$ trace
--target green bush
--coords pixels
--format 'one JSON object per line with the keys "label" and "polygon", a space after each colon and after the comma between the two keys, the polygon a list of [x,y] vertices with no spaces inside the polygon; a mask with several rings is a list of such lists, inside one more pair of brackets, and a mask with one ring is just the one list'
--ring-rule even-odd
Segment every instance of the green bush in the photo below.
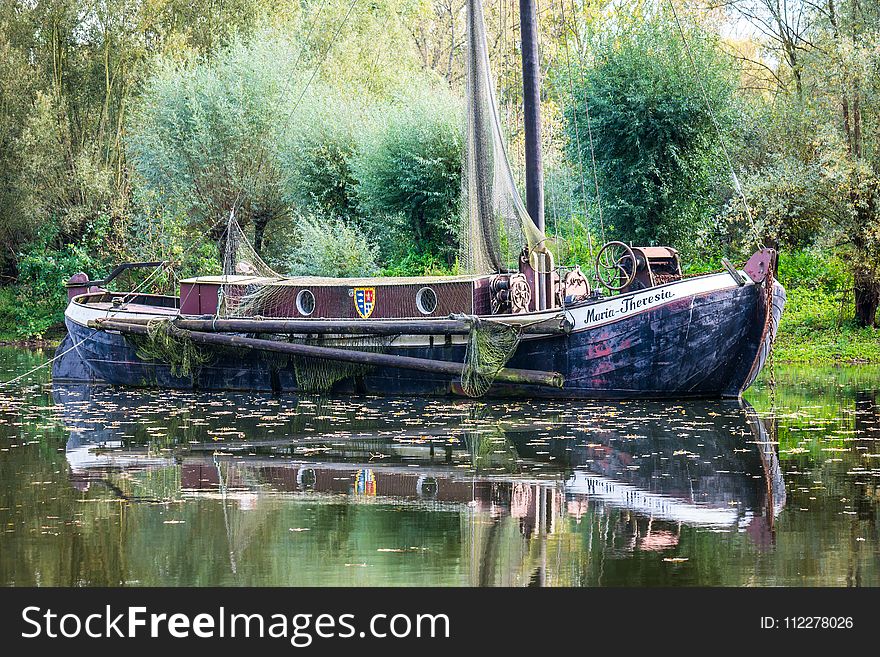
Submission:
{"label": "green bush", "polygon": [[450,266],[454,263],[458,250],[459,205],[460,200],[463,141],[460,104],[447,90],[423,90],[394,102],[375,122],[373,132],[365,137],[352,165],[357,184],[358,202],[367,224],[382,225],[391,217],[403,217],[408,221],[408,240],[418,252],[433,254]]}
{"label": "green bush", "polygon": [[451,266],[436,256],[429,253],[417,251],[413,246],[409,251],[381,271],[383,276],[419,276],[452,275],[457,273],[457,266]]}
{"label": "green bush", "polygon": [[[286,75],[293,75],[279,66],[279,62],[289,61],[292,55],[287,44],[281,40],[265,39],[247,43],[237,39],[209,60],[162,59],[147,83],[131,120],[126,143],[128,157],[136,175],[135,182],[142,190],[144,199],[181,208],[197,235],[209,231],[218,242],[231,208],[236,208],[238,222],[243,226],[253,223],[261,227],[285,213],[277,141],[287,110],[285,91],[288,87]],[[260,239],[255,239],[256,249],[260,249]]]}
{"label": "green bush", "polygon": [[810,250],[787,251],[783,250],[779,253],[778,272],[778,277],[781,283],[788,288],[806,287],[813,289],[820,288],[829,294],[840,294],[852,286],[852,277],[845,263],[837,257],[830,256]]}
{"label": "green bush", "polygon": [[52,247],[59,225],[53,221],[42,226],[34,242],[27,250],[19,254],[17,262],[19,277],[16,285],[6,289],[0,301],[0,333],[10,338],[40,337],[49,329],[63,322],[63,315],[67,302],[65,283],[73,274],[82,271],[94,279],[108,268],[109,263],[100,256],[102,243],[110,228],[110,217],[103,215],[97,220],[88,224],[84,239],[74,244],[66,244],[59,248]]}
{"label": "green bush", "polygon": [[313,216],[303,216],[297,222],[297,230],[298,242],[288,255],[285,264],[290,275],[314,275],[336,277],[358,277],[375,275],[379,272],[375,260],[376,248],[356,226],[338,218],[325,219]]}
{"label": "green bush", "polygon": [[577,164],[584,155],[577,149],[586,129],[584,121],[589,106],[599,182],[602,193],[606,227],[616,239],[641,245],[666,244],[690,251],[699,226],[707,222],[724,204],[730,185],[713,118],[704,98],[704,88],[721,129],[731,132],[737,109],[734,95],[736,75],[731,58],[723,53],[715,36],[696,28],[687,36],[698,72],[694,71],[672,18],[660,9],[634,24],[618,23],[605,25],[592,49],[592,56],[582,75],[563,72],[557,84],[563,89],[569,84],[575,87],[575,99],[565,107],[568,160]]}
{"label": "green bush", "polygon": [[357,216],[358,212],[352,161],[358,148],[359,139],[368,125],[369,102],[356,101],[333,89],[322,85],[314,85],[298,104],[295,115],[286,123],[280,126],[280,156],[284,198],[297,212],[322,214],[350,218]]}

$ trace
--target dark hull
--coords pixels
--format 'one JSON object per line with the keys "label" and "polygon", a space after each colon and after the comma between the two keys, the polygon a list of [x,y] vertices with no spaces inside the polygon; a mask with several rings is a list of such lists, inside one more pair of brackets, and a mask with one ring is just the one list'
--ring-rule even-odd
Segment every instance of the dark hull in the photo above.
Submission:
{"label": "dark hull", "polygon": [[[689,296],[607,323],[561,335],[525,338],[507,367],[560,372],[566,381],[562,389],[528,385],[495,383],[488,394],[492,396],[619,399],[638,398],[736,397],[753,382],[763,364],[784,301],[784,289],[775,283],[773,322],[768,321],[764,285],[746,285]],[[117,385],[278,392],[297,391],[295,370],[290,365],[276,370],[266,358],[256,353],[220,355],[209,365],[203,367],[195,379],[174,377],[166,364],[141,360],[130,343],[121,334],[91,329],[67,318],[69,336],[59,351],[75,343],[77,357],[57,360],[54,375],[58,380],[84,379],[83,371],[95,379]],[[460,383],[451,377],[379,366],[365,375],[338,382],[332,392],[390,395],[438,395],[461,394]],[[433,346],[394,348],[387,353],[462,363],[465,346],[444,343],[440,338]]]}

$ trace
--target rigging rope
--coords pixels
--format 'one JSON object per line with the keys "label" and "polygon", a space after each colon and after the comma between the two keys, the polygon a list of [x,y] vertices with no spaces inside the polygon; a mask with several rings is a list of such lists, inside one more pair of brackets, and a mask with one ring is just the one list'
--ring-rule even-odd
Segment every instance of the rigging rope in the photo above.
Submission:
{"label": "rigging rope", "polygon": [[[584,99],[590,149],[593,176],[595,189],[597,200],[597,206],[600,223],[600,233],[603,244],[608,242],[605,232],[603,213],[597,173],[597,169],[589,108],[589,103],[585,95]],[[584,74],[584,67],[583,54],[579,49],[578,54],[578,69],[582,88],[586,88],[586,80]],[[575,12],[574,0],[571,0],[572,16],[572,20],[574,20]],[[565,0],[562,0],[563,5]]]}
{"label": "rigging rope", "polygon": [[[320,69],[320,62],[326,59],[335,41],[348,19],[358,0],[352,0],[345,15],[338,25],[327,46],[313,69],[312,74],[306,83],[299,97],[290,110],[282,123],[288,123],[301,102]],[[291,73],[296,69],[317,23],[327,3],[325,0],[317,11],[301,44],[291,69]],[[244,193],[244,185],[238,192],[231,208],[231,213],[235,213],[242,205]],[[258,176],[262,169],[265,158],[260,158],[254,171],[254,180]],[[295,75],[291,74],[288,78],[281,93],[282,96],[286,94]]]}
{"label": "rigging rope", "polygon": [[[345,15],[338,25],[335,31],[331,37],[320,59],[325,60],[331,49],[352,12],[358,0],[352,0]],[[320,68],[317,64],[313,70],[312,74],[302,91],[299,98],[290,111],[288,115],[288,120],[293,114],[303,99],[309,87],[318,73]]]}
{"label": "rigging rope", "polygon": [[723,153],[731,174],[735,190],[738,194],[743,204],[749,224],[759,248],[763,249],[764,245],[754,221],[747,199],[739,181],[719,124],[701,76],[695,62],[689,43],[678,16],[673,0],[668,0],[675,22],[683,43],[695,77],[701,90],[702,96],[714,127]]}
{"label": "rigging rope", "polygon": [[[589,103],[585,95],[584,104],[590,150],[591,161],[598,213],[600,222],[600,232],[602,237],[603,243],[607,241],[605,233],[603,210],[598,178],[593,135],[590,116]],[[583,72],[583,62],[582,53],[579,52],[579,71],[583,88],[585,80]]]}
{"label": "rigging rope", "polygon": [[76,343],[65,351],[59,354],[26,372],[9,380],[4,382],[0,382],[0,388],[8,387],[19,381],[44,368],[73,350],[91,338],[98,329],[95,329],[81,341]]}
{"label": "rigging rope", "polygon": [[[100,329],[93,329],[87,336],[64,351],[59,354],[55,354],[53,357],[28,371],[5,382],[0,382],[0,388],[10,386],[15,383],[46,367],[86,342],[94,336]],[[160,265],[139,285],[133,290],[127,293],[123,297],[123,306],[126,299],[136,294],[141,289],[159,272],[169,267],[171,263],[169,262]],[[108,311],[107,317],[115,316],[121,309],[113,311]]]}
{"label": "rigging rope", "polygon": [[[577,103],[572,80],[570,54],[568,42],[568,30],[565,24],[565,0],[562,0],[560,7],[561,15],[560,19],[563,25],[563,38],[566,60],[568,82],[574,116],[574,125],[579,167],[582,196],[584,208],[584,219],[587,225],[588,240],[591,259],[594,259],[594,249],[592,237],[592,233],[589,228],[586,187],[584,173],[582,149],[578,124],[577,111]],[[597,183],[596,191],[600,218],[602,216]],[[595,160],[593,160],[594,174],[595,172]]]}

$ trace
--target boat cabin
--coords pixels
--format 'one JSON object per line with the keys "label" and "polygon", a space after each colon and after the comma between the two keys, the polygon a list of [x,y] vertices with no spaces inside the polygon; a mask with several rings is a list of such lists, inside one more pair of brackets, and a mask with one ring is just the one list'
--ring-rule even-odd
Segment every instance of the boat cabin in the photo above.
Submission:
{"label": "boat cabin", "polygon": [[[186,278],[180,282],[180,314],[194,316],[234,315],[239,314],[269,318],[396,319],[401,318],[444,318],[454,314],[485,316],[519,314],[570,306],[596,296],[584,274],[576,267],[560,276],[556,271],[543,271],[523,255],[519,272],[483,275],[404,277],[338,278],[308,276],[276,278],[242,274]],[[630,255],[618,262],[620,287],[614,288],[626,293],[679,280],[682,276],[677,250],[667,247],[631,247]],[[73,296],[89,291],[97,292],[105,290],[94,285],[106,280],[90,282],[85,274],[79,274],[68,282],[68,292]],[[242,313],[244,299],[251,307]]]}
{"label": "boat cabin", "polygon": [[490,285],[492,276],[351,278],[297,277],[279,279],[237,275],[223,276],[204,276],[181,280],[181,313],[187,315],[213,315],[217,313],[221,289],[225,289],[227,306],[233,315],[239,299],[247,297],[260,288],[265,288],[253,308],[253,314],[264,317],[366,319],[415,318],[444,317],[456,313],[483,315],[491,313]]}

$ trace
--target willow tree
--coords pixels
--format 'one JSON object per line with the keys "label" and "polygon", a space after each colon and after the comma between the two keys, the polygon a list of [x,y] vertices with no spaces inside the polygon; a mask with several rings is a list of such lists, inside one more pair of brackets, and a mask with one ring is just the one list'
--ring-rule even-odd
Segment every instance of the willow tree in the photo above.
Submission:
{"label": "willow tree", "polygon": [[840,5],[833,0],[829,0],[824,17],[827,22],[822,41],[824,46],[811,53],[814,58],[814,74],[824,90],[822,109],[838,119],[829,126],[833,131],[821,152],[826,165],[829,189],[836,211],[833,217],[841,239],[850,251],[853,274],[853,286],[856,322],[862,326],[876,326],[878,308],[880,304],[880,135],[876,128],[880,115],[880,35],[876,27],[880,22],[880,3],[856,0]]}
{"label": "willow tree", "polygon": [[291,59],[280,40],[258,40],[249,45],[238,41],[209,61],[164,62],[148,83],[136,112],[127,142],[130,160],[141,182],[163,202],[184,211],[194,229],[211,234],[221,248],[226,217],[233,211],[242,227],[254,223],[254,245],[259,253],[266,224],[285,213],[277,147],[278,124],[286,114],[285,105],[288,83],[278,62]]}
{"label": "willow tree", "polygon": [[730,189],[730,175],[715,126],[729,134],[738,108],[734,98],[736,79],[730,59],[719,49],[716,36],[695,28],[687,33],[689,52],[672,18],[659,10],[636,23],[622,20],[604,27],[592,46],[592,55],[582,68],[560,66],[557,71],[560,86],[573,88],[575,99],[565,108],[569,160],[588,171],[591,166],[586,116],[589,111],[598,178],[605,219],[616,238],[641,244],[692,245],[695,232],[720,210]]}
{"label": "willow tree", "polygon": [[[784,227],[790,234],[792,226],[800,234],[806,226],[812,230],[814,240],[844,256],[850,264],[855,319],[860,326],[876,326],[880,301],[880,135],[875,128],[880,118],[880,36],[876,27],[880,22],[880,4],[873,0],[831,0],[821,3],[804,3],[794,13],[780,12],[777,6],[754,1],[749,12],[742,14],[760,26],[773,26],[762,44],[770,59],[778,62],[774,75],[780,84],[772,103],[784,129],[768,133],[766,145],[770,160],[755,168],[752,181],[764,181],[749,191],[760,195],[768,186],[779,192],[786,210]],[[759,196],[756,207],[772,205],[772,199]],[[780,161],[791,163],[784,169],[775,164]]]}
{"label": "willow tree", "polygon": [[104,249],[120,251],[112,255],[123,258],[130,217],[130,185],[123,143],[128,114],[144,77],[149,73],[154,57],[209,56],[236,35],[249,35],[270,11],[276,19],[297,13],[297,8],[280,8],[268,0],[229,0],[219,5],[211,0],[106,0],[84,3],[73,0],[0,0],[0,193],[0,267],[15,273],[6,257],[27,250],[59,249],[78,241],[98,223],[111,224],[115,236]]}

